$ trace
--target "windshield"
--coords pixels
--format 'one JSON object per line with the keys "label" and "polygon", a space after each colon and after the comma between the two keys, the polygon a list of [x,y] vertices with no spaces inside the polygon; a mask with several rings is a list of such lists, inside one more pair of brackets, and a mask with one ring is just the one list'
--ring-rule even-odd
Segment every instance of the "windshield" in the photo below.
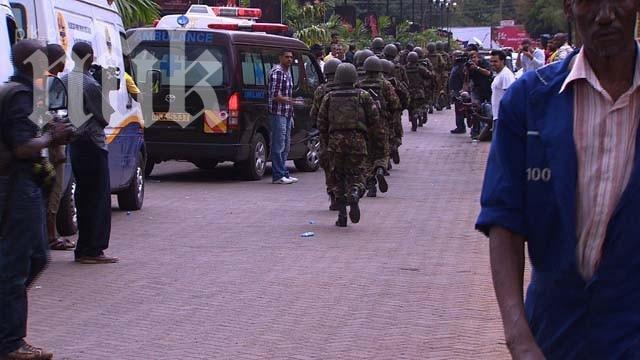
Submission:
{"label": "windshield", "polygon": [[137,82],[144,84],[147,80],[147,74],[149,70],[158,70],[162,73],[161,85],[180,86],[190,87],[195,86],[205,86],[220,87],[226,83],[225,58],[225,53],[223,49],[210,46],[175,46],[171,49],[167,46],[148,46],[140,45],[134,53],[132,61]]}

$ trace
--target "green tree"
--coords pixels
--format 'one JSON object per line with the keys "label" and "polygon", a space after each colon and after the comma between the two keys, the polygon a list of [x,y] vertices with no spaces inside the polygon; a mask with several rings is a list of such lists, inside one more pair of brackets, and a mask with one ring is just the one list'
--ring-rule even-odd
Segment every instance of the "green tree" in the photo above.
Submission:
{"label": "green tree", "polygon": [[525,23],[526,30],[535,38],[542,34],[548,33],[549,34],[566,31],[567,27],[567,22],[565,17],[561,0],[533,0]]}
{"label": "green tree", "polygon": [[150,24],[159,17],[159,9],[157,4],[152,0],[115,0],[117,7],[122,17],[125,28]]}

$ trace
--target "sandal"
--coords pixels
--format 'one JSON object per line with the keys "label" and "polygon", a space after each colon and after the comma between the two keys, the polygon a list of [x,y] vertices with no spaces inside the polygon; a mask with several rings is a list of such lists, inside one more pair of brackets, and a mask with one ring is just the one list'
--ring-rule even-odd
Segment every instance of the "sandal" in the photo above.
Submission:
{"label": "sandal", "polygon": [[49,242],[50,249],[56,251],[68,251],[74,249],[76,246],[75,242],[71,240],[64,238],[57,238],[52,241]]}

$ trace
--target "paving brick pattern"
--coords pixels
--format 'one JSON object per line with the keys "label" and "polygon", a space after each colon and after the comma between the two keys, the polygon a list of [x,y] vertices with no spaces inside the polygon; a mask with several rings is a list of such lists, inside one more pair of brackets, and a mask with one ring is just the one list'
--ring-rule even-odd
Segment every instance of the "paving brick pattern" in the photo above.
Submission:
{"label": "paving brick pattern", "polygon": [[[376,199],[365,199],[362,204],[363,222],[343,230],[334,227],[335,213],[328,212],[322,173],[295,173],[301,183],[288,186],[272,185],[268,177],[258,183],[237,180],[229,167],[204,172],[187,163],[165,163],[158,166],[148,183],[144,210],[128,214],[114,209],[110,254],[121,257],[121,264],[96,266],[71,263],[72,253],[53,253],[53,263],[30,293],[29,340],[54,351],[57,359],[502,359],[508,358],[490,278],[487,241],[473,230],[488,145],[471,143],[468,136],[447,133],[454,123],[451,111],[433,116],[427,126],[412,134],[406,127],[405,145],[401,148],[402,163],[391,172],[389,192]],[[316,233],[312,238],[299,237],[308,230]]]}

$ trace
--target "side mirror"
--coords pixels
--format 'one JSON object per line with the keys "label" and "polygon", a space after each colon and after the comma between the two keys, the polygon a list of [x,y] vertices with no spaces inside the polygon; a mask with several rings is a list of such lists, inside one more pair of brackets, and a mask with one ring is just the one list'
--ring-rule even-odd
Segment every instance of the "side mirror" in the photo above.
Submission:
{"label": "side mirror", "polygon": [[47,76],[46,87],[47,90],[45,104],[46,108],[50,111],[66,110],[68,106],[68,96],[66,88],[62,80],[57,77],[53,76]]}
{"label": "side mirror", "polygon": [[153,94],[158,94],[160,91],[160,86],[162,82],[162,73],[158,70],[149,70],[147,73],[147,77],[146,82],[151,84],[151,90]]}

